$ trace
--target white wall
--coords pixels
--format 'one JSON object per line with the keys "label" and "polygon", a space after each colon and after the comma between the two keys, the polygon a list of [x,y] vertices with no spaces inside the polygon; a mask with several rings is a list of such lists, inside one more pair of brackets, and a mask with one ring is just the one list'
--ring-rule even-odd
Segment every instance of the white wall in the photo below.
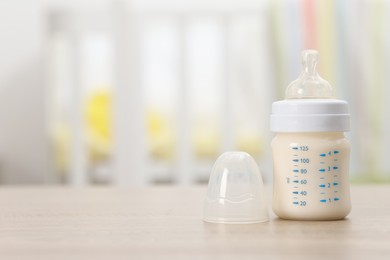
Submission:
{"label": "white wall", "polygon": [[44,108],[45,104],[44,91],[44,48],[44,25],[42,13],[43,9],[40,1],[10,0],[2,0],[0,4],[0,184],[42,183],[47,175],[48,149],[45,131]]}

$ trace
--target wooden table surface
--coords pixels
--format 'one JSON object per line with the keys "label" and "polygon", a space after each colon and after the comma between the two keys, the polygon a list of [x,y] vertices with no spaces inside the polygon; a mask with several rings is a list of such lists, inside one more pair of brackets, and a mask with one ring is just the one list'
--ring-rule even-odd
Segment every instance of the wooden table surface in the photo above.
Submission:
{"label": "wooden table surface", "polygon": [[356,186],[352,187],[353,210],[347,219],[339,221],[313,222],[290,221],[280,220],[271,213],[271,220],[265,223],[245,225],[229,225],[205,223],[201,220],[203,200],[205,195],[206,186],[188,187],[113,188],[109,187],[74,188],[60,187],[0,187],[0,259],[307,259],[390,259],[390,186]]}

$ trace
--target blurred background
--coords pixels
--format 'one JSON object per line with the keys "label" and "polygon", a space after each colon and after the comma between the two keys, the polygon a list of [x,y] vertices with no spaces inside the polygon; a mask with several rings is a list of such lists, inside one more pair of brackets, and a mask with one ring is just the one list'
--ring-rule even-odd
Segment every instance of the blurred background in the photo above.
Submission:
{"label": "blurred background", "polygon": [[390,104],[386,99],[390,97],[390,1],[386,0],[256,0],[2,0],[0,4],[0,184],[51,184],[84,185],[95,184],[136,185],[170,184],[185,185],[206,182],[214,160],[224,151],[244,150],[256,158],[266,183],[272,182],[272,159],[270,155],[270,142],[273,136],[269,129],[269,115],[272,102],[284,98],[285,87],[300,74],[300,52],[308,47],[320,51],[319,71],[334,87],[337,97],[349,101],[352,118],[352,132],[348,134],[352,144],[351,179],[355,182],[385,182],[390,180]]}

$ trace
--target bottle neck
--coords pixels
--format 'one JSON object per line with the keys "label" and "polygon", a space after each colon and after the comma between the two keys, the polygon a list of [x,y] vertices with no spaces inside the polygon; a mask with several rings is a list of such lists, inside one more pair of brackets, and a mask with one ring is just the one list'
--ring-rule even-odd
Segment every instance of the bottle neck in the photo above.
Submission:
{"label": "bottle neck", "polygon": [[289,100],[277,101],[272,104],[272,113],[270,119],[270,128],[272,132],[278,133],[282,132],[297,133],[302,133],[345,132],[350,130],[348,106],[347,102],[341,100],[331,99],[291,99]]}
{"label": "bottle neck", "polygon": [[276,133],[276,135],[287,136],[306,137],[313,137],[313,138],[317,137],[324,138],[336,138],[334,139],[341,138],[345,138],[345,132],[278,132],[280,133]]}

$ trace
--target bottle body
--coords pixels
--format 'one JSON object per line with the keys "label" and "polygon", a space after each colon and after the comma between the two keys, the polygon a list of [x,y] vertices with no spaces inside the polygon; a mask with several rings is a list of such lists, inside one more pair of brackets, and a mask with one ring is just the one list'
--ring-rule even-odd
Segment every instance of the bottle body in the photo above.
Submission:
{"label": "bottle body", "polygon": [[349,167],[350,145],[343,132],[313,132],[309,133],[277,133],[271,144],[273,156],[274,172],[274,180],[273,209],[276,215],[284,219],[307,220],[332,220],[341,219],[348,215],[351,209],[349,182]]}

